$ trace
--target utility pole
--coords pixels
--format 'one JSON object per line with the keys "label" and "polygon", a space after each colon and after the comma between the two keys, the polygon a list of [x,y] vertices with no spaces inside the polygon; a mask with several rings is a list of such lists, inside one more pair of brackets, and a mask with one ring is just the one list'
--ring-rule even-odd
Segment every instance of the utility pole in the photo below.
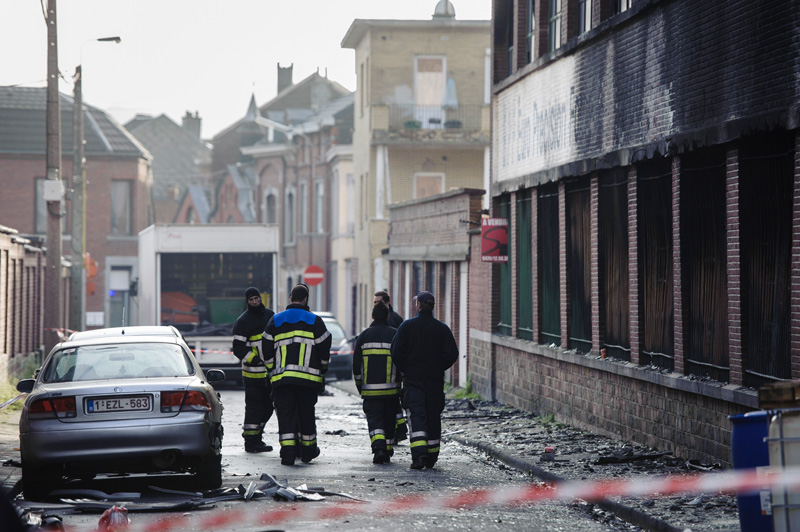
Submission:
{"label": "utility pole", "polygon": [[73,151],[73,171],[70,179],[69,192],[71,219],[71,255],[72,263],[70,283],[69,328],[81,332],[85,327],[86,289],[85,261],[86,245],[85,231],[86,203],[86,182],[84,116],[82,100],[82,55],[83,45],[93,42],[108,42],[121,43],[121,37],[113,36],[86,40],[81,44],[80,55],[81,63],[76,67],[74,76]]}
{"label": "utility pole", "polygon": [[46,177],[44,198],[46,203],[47,216],[45,288],[44,293],[44,342],[45,356],[58,342],[58,330],[61,326],[61,259],[62,249],[61,212],[63,193],[63,185],[61,177],[60,107],[58,85],[59,80],[57,34],[56,0],[47,0],[47,94],[46,117]]}
{"label": "utility pole", "polygon": [[70,281],[70,308],[69,325],[70,329],[79,331],[84,329],[85,289],[84,258],[84,225],[86,185],[84,163],[84,118],[82,106],[82,65],[77,65],[74,77],[73,152],[73,169],[70,187],[71,209],[71,251],[72,265]]}

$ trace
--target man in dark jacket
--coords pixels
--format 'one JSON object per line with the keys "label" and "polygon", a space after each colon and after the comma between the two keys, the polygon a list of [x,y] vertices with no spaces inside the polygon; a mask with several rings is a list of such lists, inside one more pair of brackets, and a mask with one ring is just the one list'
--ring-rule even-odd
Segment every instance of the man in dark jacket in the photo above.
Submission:
{"label": "man in dark jacket", "polygon": [[401,390],[400,375],[392,361],[390,352],[391,342],[394,337],[396,329],[388,325],[387,320],[389,313],[388,307],[382,301],[374,305],[372,311],[373,323],[356,338],[353,360],[353,375],[356,386],[363,399],[363,409],[366,414],[374,464],[388,463],[393,453],[397,406]]}
{"label": "man in dark jacket", "polygon": [[264,350],[273,390],[273,399],[278,420],[281,464],[293,466],[298,455],[305,464],[321,454],[317,444],[315,410],[318,395],[324,388],[324,380],[330,358],[331,336],[322,319],[308,310],[308,286],[300,284],[291,289],[290,302],[285,311],[275,314],[269,322],[264,339]]}
{"label": "man in dark jacket", "polygon": [[[387,320],[388,325],[397,329],[404,320],[398,313],[394,311],[390,301],[390,295],[384,290],[375,292],[374,297],[373,304],[383,303],[387,306],[389,313]],[[396,409],[396,425],[395,442],[398,443],[407,439],[408,428],[406,416],[399,397],[398,397]]]}
{"label": "man in dark jacket", "polygon": [[418,315],[402,323],[392,341],[391,352],[392,358],[404,379],[403,399],[405,408],[410,412],[410,444],[412,455],[411,469],[432,468],[438,459],[441,433],[441,414],[445,407],[444,390],[444,372],[458,360],[458,349],[451,330],[448,326],[433,317],[434,297],[430,292],[422,291],[414,298]]}
{"label": "man in dark jacket", "polygon": [[263,429],[273,412],[271,387],[268,377],[262,347],[263,335],[267,325],[274,312],[264,306],[258,289],[250,286],[245,293],[247,308],[234,323],[232,352],[242,361],[242,374],[245,391],[245,415],[242,435],[244,439],[246,452],[270,452],[273,448],[263,442]]}
{"label": "man in dark jacket", "polygon": [[398,328],[403,321],[402,316],[395,312],[390,302],[390,295],[384,290],[375,292],[373,304],[377,304],[379,301],[384,303],[387,307],[389,311],[389,316],[387,320],[390,327]]}

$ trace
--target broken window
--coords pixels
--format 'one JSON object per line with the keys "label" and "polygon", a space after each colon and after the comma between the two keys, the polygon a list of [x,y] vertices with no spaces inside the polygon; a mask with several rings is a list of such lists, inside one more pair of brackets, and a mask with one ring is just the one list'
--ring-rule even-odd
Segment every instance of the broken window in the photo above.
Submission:
{"label": "broken window", "polygon": [[601,173],[599,181],[598,245],[599,249],[599,299],[597,303],[600,309],[601,321],[602,347],[607,350],[607,354],[619,359],[630,361],[630,317],[628,239],[628,182],[625,168],[618,168]]}
{"label": "broken window", "polygon": [[681,160],[681,178],[680,182],[681,198],[681,246],[682,290],[685,330],[686,373],[708,377],[719,382],[729,382],[727,268],[726,185],[726,156],[724,148],[706,148],[683,156]]}
{"label": "broken window", "polygon": [[557,185],[552,184],[540,187],[538,193],[537,223],[538,233],[538,244],[537,255],[539,274],[539,310],[541,318],[541,343],[561,345],[560,296],[559,205],[559,197]]}
{"label": "broken window", "polygon": [[791,134],[781,132],[743,141],[739,149],[741,266],[742,310],[743,346],[744,385],[758,387],[780,380],[791,380],[791,317],[792,213],[794,168],[794,140]]}
{"label": "broken window", "polygon": [[641,343],[640,364],[651,365],[670,370],[674,370],[674,299],[672,209],[672,174],[670,157],[638,164],[637,170],[639,286]]}

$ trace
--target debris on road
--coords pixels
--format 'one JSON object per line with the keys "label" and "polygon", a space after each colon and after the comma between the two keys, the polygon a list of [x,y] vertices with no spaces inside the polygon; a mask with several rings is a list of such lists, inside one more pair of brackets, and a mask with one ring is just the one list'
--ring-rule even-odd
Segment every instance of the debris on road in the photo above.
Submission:
{"label": "debris on road", "polygon": [[[719,464],[706,464],[699,460],[672,456],[672,453],[590,432],[555,421],[553,416],[539,415],[505,406],[494,401],[448,398],[443,416],[443,440],[456,442],[487,452],[489,463],[496,462],[499,469],[503,462],[519,470],[527,471],[539,479],[551,482],[557,479],[603,481],[609,478],[648,477],[717,472],[725,469]],[[612,500],[657,519],[695,530],[715,530],[738,526],[738,514],[736,498],[733,493],[708,493],[694,505],[685,505],[687,499],[672,495],[617,498]],[[548,461],[542,451],[546,446],[558,449],[558,457]],[[500,455],[487,449],[503,450]]]}
{"label": "debris on road", "polygon": [[105,511],[102,515],[98,522],[98,532],[120,532],[124,530],[130,525],[131,521],[128,515],[128,510],[123,506],[117,506],[115,505]]}

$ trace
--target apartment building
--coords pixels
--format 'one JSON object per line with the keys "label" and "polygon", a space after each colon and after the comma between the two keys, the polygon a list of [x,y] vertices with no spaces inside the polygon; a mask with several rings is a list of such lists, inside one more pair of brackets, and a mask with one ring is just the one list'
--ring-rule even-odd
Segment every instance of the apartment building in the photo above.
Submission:
{"label": "apartment building", "polygon": [[373,292],[387,288],[390,294],[400,293],[400,273],[390,273],[388,257],[389,206],[395,203],[432,196],[456,188],[487,188],[489,176],[490,89],[491,85],[490,52],[490,21],[457,21],[453,4],[444,0],[437,3],[430,20],[354,20],[343,39],[341,47],[354,50],[357,79],[354,107],[353,174],[356,197],[354,229],[354,251],[355,311],[356,331],[369,325]]}

